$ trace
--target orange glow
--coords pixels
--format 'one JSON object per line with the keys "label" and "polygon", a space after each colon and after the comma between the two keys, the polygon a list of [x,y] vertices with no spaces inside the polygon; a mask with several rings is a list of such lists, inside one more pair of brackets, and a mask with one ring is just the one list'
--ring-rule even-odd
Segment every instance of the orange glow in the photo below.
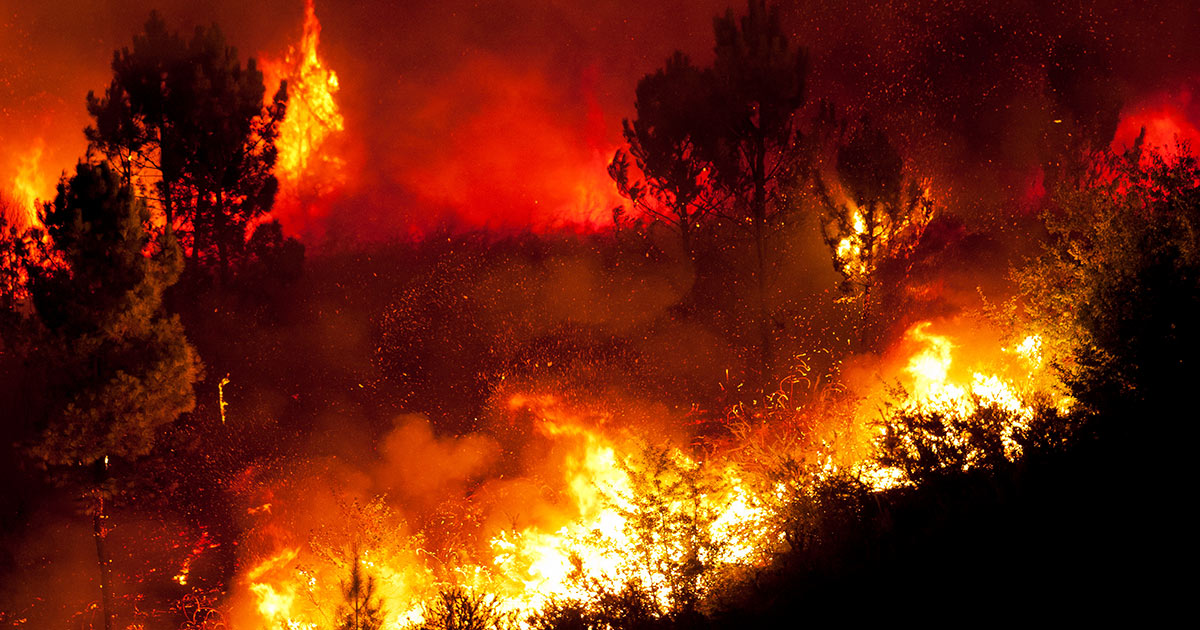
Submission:
{"label": "orange glow", "polygon": [[[643,588],[661,613],[688,594],[703,596],[722,579],[762,566],[787,545],[783,527],[793,486],[845,470],[877,492],[909,483],[903,471],[880,464],[874,449],[881,434],[879,409],[928,413],[948,419],[946,440],[961,440],[952,421],[969,422],[976,411],[988,406],[1007,412],[1002,434],[1005,458],[1014,459],[1022,454],[1011,436],[1033,416],[1026,395],[1051,383],[1041,338],[1031,334],[1003,348],[989,332],[927,321],[912,325],[894,349],[873,366],[872,382],[902,385],[903,397],[863,391],[852,438],[842,443],[802,446],[789,442],[765,449],[803,463],[813,475],[782,482],[762,470],[771,464],[720,448],[699,457],[665,441],[649,441],[606,411],[574,407],[560,394],[534,390],[507,395],[498,406],[512,423],[529,421],[533,456],[515,473],[470,484],[466,495],[450,502],[475,524],[459,531],[464,538],[446,543],[446,516],[412,530],[381,495],[362,494],[364,470],[350,475],[354,508],[345,510],[347,499],[298,507],[282,502],[281,510],[249,509],[250,514],[269,523],[263,530],[287,531],[250,560],[240,580],[245,589],[238,618],[251,626],[314,628],[339,601],[339,587],[348,571],[349,549],[358,548],[363,570],[375,578],[378,596],[388,604],[385,628],[399,629],[423,620],[424,604],[449,585],[497,596],[502,609],[522,620],[551,601],[591,602],[598,587],[612,592],[632,584]],[[438,443],[429,431],[415,431],[409,421],[383,441],[409,461],[426,461],[420,453],[430,451],[441,467],[486,472],[486,464],[469,445],[483,437],[469,436]],[[404,479],[441,495],[444,485],[421,478],[420,465],[405,468]],[[301,501],[330,479],[323,473],[302,484]],[[475,462],[458,466],[459,457]]]}
{"label": "orange glow", "polygon": [[[413,192],[422,207],[433,209],[423,225],[413,226],[417,234],[438,227],[439,220],[454,219],[469,227],[548,230],[557,229],[591,230],[611,223],[612,209],[624,203],[606,169],[617,144],[604,138],[605,117],[585,80],[575,87],[582,95],[554,83],[540,73],[513,67],[480,52],[470,55],[454,73],[429,86],[411,86],[417,109],[413,123],[400,140],[388,166],[405,189]],[[580,113],[580,100],[588,103]]]}

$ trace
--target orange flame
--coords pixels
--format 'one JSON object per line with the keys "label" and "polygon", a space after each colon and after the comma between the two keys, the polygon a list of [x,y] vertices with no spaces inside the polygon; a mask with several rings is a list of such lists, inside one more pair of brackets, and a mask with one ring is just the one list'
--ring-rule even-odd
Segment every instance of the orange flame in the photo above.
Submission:
{"label": "orange flame", "polygon": [[325,201],[345,184],[345,160],[333,152],[332,142],[344,129],[344,120],[335,96],[339,90],[338,74],[325,65],[318,52],[320,41],[321,25],[316,16],[313,0],[306,0],[303,33],[299,47],[290,47],[282,62],[263,62],[268,85],[288,82],[288,103],[285,118],[281,123],[276,145],[278,152],[275,173],[281,186],[277,206],[285,211],[302,211],[320,214]]}
{"label": "orange flame", "polygon": [[[243,576],[242,619],[250,626],[315,628],[338,603],[348,564],[346,549],[355,546],[356,560],[376,581],[377,595],[387,603],[386,628],[402,628],[425,621],[423,604],[448,585],[497,596],[500,609],[520,622],[552,601],[575,601],[587,606],[599,588],[613,593],[630,584],[642,589],[662,613],[690,594],[703,597],[724,578],[754,570],[787,545],[784,530],[790,492],[809,478],[783,482],[759,469],[770,464],[721,450],[702,458],[671,446],[649,443],[615,426],[613,415],[573,408],[556,395],[532,393],[508,396],[505,411],[534,420],[533,430],[547,446],[522,479],[493,480],[478,487],[479,509],[486,511],[470,541],[456,541],[449,551],[440,550],[431,529],[414,531],[396,523],[382,496],[361,513],[322,515],[324,522],[352,524],[345,530],[276,544],[248,564]],[[955,340],[924,321],[909,329],[888,372],[908,390],[907,398],[894,402],[901,411],[925,410],[940,416],[967,419],[980,407],[996,407],[1009,412],[1004,456],[1020,456],[1010,435],[1031,417],[1023,395],[1043,370],[1042,340],[1033,334],[1011,348],[1000,348],[983,334]],[[902,471],[884,466],[870,453],[837,452],[823,445],[817,451],[787,452],[817,476],[846,471],[879,492],[908,482]],[[528,481],[535,493],[489,494],[489,483],[520,484]],[[877,426],[865,411],[874,403],[865,401],[859,421],[867,434]],[[258,516],[275,520],[278,514],[259,511]],[[303,514],[323,511],[302,506]]]}
{"label": "orange flame", "polygon": [[[958,447],[967,447],[957,426],[971,422],[974,415],[985,408],[1004,412],[1000,435],[1005,457],[1011,461],[1021,456],[1021,449],[1015,438],[1016,433],[1027,428],[1036,411],[1026,402],[1034,392],[1048,394],[1062,413],[1070,408],[1072,400],[1057,390],[1057,378],[1043,357],[1044,344],[1041,335],[1029,334],[1012,347],[1001,347],[980,338],[967,345],[943,333],[933,333],[934,322],[924,321],[911,326],[903,337],[903,345],[913,348],[901,368],[897,381],[903,388],[904,398],[893,401],[892,414],[927,414],[941,419],[946,429],[941,439]],[[907,483],[901,470],[881,466],[877,461],[867,457],[847,464],[854,474],[876,490],[884,490]],[[887,431],[886,424],[894,419],[886,414],[882,425],[874,418],[881,401],[873,400],[862,406],[859,421],[862,427],[874,426],[877,431],[864,437],[870,440]],[[826,468],[831,472],[838,468],[831,463]]]}
{"label": "orange flame", "polygon": [[[555,449],[547,482],[557,488],[546,515],[528,526],[504,525],[481,531],[474,551],[461,549],[441,558],[421,535],[368,534],[358,556],[363,569],[375,578],[379,595],[388,602],[388,629],[423,621],[423,604],[447,584],[501,596],[503,610],[521,619],[553,599],[587,601],[590,586],[599,584],[615,590],[628,583],[640,584],[665,611],[681,587],[705,593],[717,572],[759,565],[782,540],[768,504],[779,500],[770,492],[756,488],[739,466],[729,461],[700,461],[678,449],[649,446],[625,434],[613,435],[573,412],[553,396],[513,396],[509,409],[533,413],[538,431]],[[242,581],[248,592],[242,613],[249,623],[296,628],[315,627],[323,609],[337,604],[347,561],[311,545],[278,547],[245,571]]]}
{"label": "orange flame", "polygon": [[37,207],[39,201],[43,200],[50,187],[41,164],[45,147],[45,141],[39,137],[25,154],[19,158],[17,171],[10,184],[13,200],[13,206],[9,211],[13,214],[9,218],[18,229],[40,226]]}

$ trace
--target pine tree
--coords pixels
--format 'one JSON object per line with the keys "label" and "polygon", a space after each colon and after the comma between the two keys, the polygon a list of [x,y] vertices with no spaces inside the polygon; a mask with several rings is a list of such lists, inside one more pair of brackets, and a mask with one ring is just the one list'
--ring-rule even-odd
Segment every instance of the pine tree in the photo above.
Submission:
{"label": "pine tree", "polygon": [[377,596],[374,576],[364,574],[360,554],[357,548],[352,552],[352,563],[348,580],[342,583],[342,593],[344,602],[339,613],[339,620],[338,630],[377,630],[382,627],[384,616],[381,599]]}
{"label": "pine tree", "polygon": [[761,376],[766,377],[772,364],[772,329],[769,300],[769,233],[791,207],[783,197],[783,188],[802,166],[803,147],[800,128],[800,109],[806,101],[807,52],[793,44],[781,25],[778,6],[767,6],[764,0],[749,0],[747,14],[736,18],[732,10],[713,21],[716,41],[713,74],[714,95],[712,132],[704,136],[703,153],[714,166],[714,182],[732,198],[729,208],[740,224],[749,224],[754,244]]}
{"label": "pine tree", "polygon": [[151,451],[157,429],[194,408],[193,382],[199,378],[201,365],[177,318],[162,311],[162,292],[178,279],[182,266],[181,252],[169,228],[153,243],[145,227],[150,213],[110,166],[80,163],[69,182],[60,183],[54,203],[46,205],[43,219],[49,238],[46,265],[29,267],[29,292],[42,333],[34,359],[43,363],[46,406],[32,429],[37,436],[28,446],[29,453],[41,464],[59,469],[88,471],[94,534],[100,568],[106,630],[114,625],[112,583],[106,545],[110,460],[132,460]]}
{"label": "pine tree", "polygon": [[684,251],[689,259],[694,259],[694,233],[706,216],[717,207],[719,199],[708,181],[710,164],[701,157],[699,146],[711,123],[707,107],[711,102],[711,70],[696,68],[684,54],[678,51],[668,59],[664,68],[642,78],[637,85],[635,106],[638,118],[624,121],[624,136],[629,148],[617,151],[609,167],[609,173],[624,196],[630,199],[634,208],[668,224],[679,233]]}
{"label": "pine tree", "polygon": [[263,77],[253,58],[244,67],[217,27],[198,28],[190,41],[171,31],[157,13],[152,13],[142,33],[134,37],[134,46],[116,51],[112,64],[114,78],[103,96],[88,95],[88,109],[95,123],[86,130],[91,147],[107,157],[127,183],[152,181],[150,190],[139,191],[161,211],[167,223],[179,234],[193,262],[217,271],[222,281],[227,281],[232,263],[243,253],[247,228],[272,206],[278,185],[272,172],[276,157],[275,141],[286,107],[286,84],[265,107]]}

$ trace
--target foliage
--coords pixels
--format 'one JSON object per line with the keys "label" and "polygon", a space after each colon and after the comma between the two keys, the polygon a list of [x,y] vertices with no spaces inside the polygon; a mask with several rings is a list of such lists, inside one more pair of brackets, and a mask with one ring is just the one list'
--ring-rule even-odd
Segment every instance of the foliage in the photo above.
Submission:
{"label": "foliage", "polygon": [[278,186],[272,171],[276,158],[274,143],[286,106],[286,84],[265,107],[263,77],[252,58],[244,67],[217,27],[198,28],[189,41],[170,31],[158,13],[152,13],[142,33],[134,37],[133,47],[116,51],[112,64],[114,77],[103,97],[88,95],[88,109],[95,123],[86,130],[91,147],[106,156],[128,184],[149,182],[151,189],[142,191],[180,236],[192,259],[227,276],[232,261],[243,253],[247,228],[271,207]]}
{"label": "foliage", "polygon": [[[997,470],[1018,459],[1028,450],[1054,451],[1070,439],[1071,423],[1042,395],[1031,395],[1025,402],[1029,407],[1011,409],[973,393],[968,394],[967,411],[945,406],[889,403],[882,422],[882,435],[876,442],[876,462],[884,468],[899,471],[904,482],[919,486],[939,477],[975,470]],[[897,400],[908,397],[901,387],[892,393]]]}
{"label": "foliage", "polygon": [[177,318],[161,312],[162,292],[179,277],[183,259],[170,229],[152,243],[145,227],[149,212],[108,165],[79,164],[69,182],[60,183],[55,201],[47,206],[43,220],[51,240],[48,265],[29,268],[29,288],[37,318],[46,333],[38,358],[46,363],[52,406],[39,426],[40,436],[30,448],[37,459],[49,465],[89,464],[107,457],[133,458],[148,453],[154,441],[156,429],[192,409],[194,402],[192,384],[199,376],[201,365]]}
{"label": "foliage", "polygon": [[1140,141],[1124,154],[1103,154],[1080,182],[1057,192],[1056,205],[1045,218],[1052,238],[1044,253],[1016,273],[1022,294],[1012,306],[1059,341],[1071,360],[1061,365],[1068,388],[1085,412],[1113,418],[1156,409],[1172,413],[1185,401],[1197,371],[1196,361],[1200,347],[1200,191],[1200,165],[1186,147],[1172,158],[1143,150]]}
{"label": "foliage", "polygon": [[442,590],[434,600],[423,607],[423,615],[424,621],[414,626],[414,630],[508,630],[515,627],[515,622],[512,614],[504,611],[499,600],[492,594],[474,592],[461,587],[449,587]]}
{"label": "foliage", "polygon": [[842,473],[829,475],[817,468],[789,460],[773,476],[777,477],[777,485],[786,489],[780,513],[782,534],[787,543],[786,548],[792,555],[812,556],[831,544],[835,536],[854,528],[861,518],[861,507],[869,493],[869,488],[853,475]]}
{"label": "foliage", "polygon": [[651,592],[628,583],[616,590],[599,588],[587,602],[552,600],[525,621],[532,630],[639,630],[664,626],[664,620]]}

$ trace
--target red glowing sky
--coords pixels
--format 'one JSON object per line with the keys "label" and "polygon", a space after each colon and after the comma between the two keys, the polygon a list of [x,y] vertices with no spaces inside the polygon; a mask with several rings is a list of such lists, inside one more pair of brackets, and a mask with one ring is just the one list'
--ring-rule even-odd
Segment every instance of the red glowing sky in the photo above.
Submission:
{"label": "red glowing sky", "polygon": [[[443,227],[505,229],[603,225],[618,200],[603,168],[620,142],[620,120],[631,115],[635,82],[679,47],[703,64],[711,60],[711,18],[730,4],[741,11],[741,0],[582,3],[551,0],[376,2],[316,0],[323,28],[321,56],[339,74],[346,133],[340,149],[348,160],[350,180],[342,197],[314,216],[299,210],[282,217],[289,232],[348,241],[379,240]],[[973,190],[983,182],[1023,190],[1049,115],[1044,76],[1064,41],[1097,51],[1104,63],[1074,67],[1071,76],[1111,75],[1110,89],[1123,104],[1116,140],[1130,140],[1144,124],[1153,143],[1179,136],[1196,139],[1199,116],[1191,95],[1200,74],[1199,14],[1185,2],[1159,2],[1132,9],[1124,2],[986,2],[955,8],[930,0],[837,7],[814,1],[784,2],[787,29],[812,50],[811,93],[880,117],[922,167],[944,175],[945,189]],[[0,169],[0,190],[8,191],[20,163],[41,143],[40,167],[47,196],[58,174],[84,154],[85,94],[106,85],[112,49],[127,44],[154,7],[181,31],[197,24],[218,23],[243,55],[278,58],[300,37],[304,0],[196,3],[176,1],[34,3],[0,0]]]}

